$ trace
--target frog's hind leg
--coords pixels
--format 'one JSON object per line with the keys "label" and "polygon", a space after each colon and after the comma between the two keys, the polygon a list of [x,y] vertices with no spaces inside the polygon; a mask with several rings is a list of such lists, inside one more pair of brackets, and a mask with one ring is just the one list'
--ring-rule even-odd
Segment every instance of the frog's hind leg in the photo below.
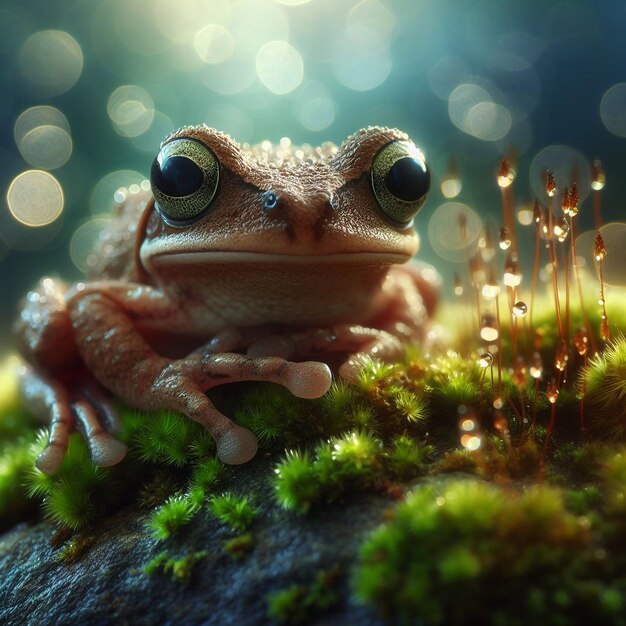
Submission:
{"label": "frog's hind leg", "polygon": [[19,374],[20,389],[25,407],[35,415],[43,420],[50,420],[50,433],[47,445],[36,461],[37,467],[46,474],[52,474],[58,470],[66,453],[70,435],[76,428],[82,432],[87,442],[92,460],[96,465],[103,466],[114,465],[123,459],[127,450],[126,445],[114,438],[108,431],[117,428],[117,419],[107,400],[93,382],[87,381],[82,385],[76,384],[71,395],[66,385],[56,380],[48,379],[24,365]]}

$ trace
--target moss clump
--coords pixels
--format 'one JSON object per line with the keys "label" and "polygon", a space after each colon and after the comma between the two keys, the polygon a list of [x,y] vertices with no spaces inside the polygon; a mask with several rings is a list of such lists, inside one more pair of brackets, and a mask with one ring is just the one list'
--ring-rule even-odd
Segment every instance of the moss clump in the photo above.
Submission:
{"label": "moss clump", "polygon": [[231,493],[225,493],[218,496],[214,496],[210,499],[209,506],[210,512],[223,523],[233,529],[239,531],[243,531],[247,529],[253,520],[256,514],[256,510],[248,496],[237,496]]}
{"label": "moss clump", "polygon": [[255,544],[255,540],[253,534],[249,532],[227,540],[223,544],[224,551],[236,560],[239,560],[246,556],[253,548]]}
{"label": "moss clump", "polygon": [[158,411],[150,414],[144,413],[144,418],[138,426],[134,435],[135,444],[132,449],[136,449],[141,461],[153,463],[160,463],[180,467],[188,464],[198,457],[199,452],[204,453],[203,447],[214,452],[214,444],[208,445],[209,436],[205,429],[185,416],[171,411]]}
{"label": "moss clump", "polygon": [[198,511],[199,507],[195,500],[188,495],[179,494],[171,497],[162,505],[153,512],[148,521],[147,525],[155,539],[159,540],[163,540],[167,539],[177,532],[181,527],[189,523]]}
{"label": "moss clump", "polygon": [[394,439],[390,449],[385,452],[386,463],[391,477],[400,480],[407,480],[423,474],[426,470],[428,460],[434,456],[434,447],[412,438],[406,435],[400,435]]}
{"label": "moss clump", "polygon": [[365,431],[353,431],[331,439],[315,447],[313,454],[297,451],[289,451],[275,469],[274,485],[275,497],[283,508],[304,514],[315,504],[320,502],[331,503],[348,493],[381,487],[388,480],[407,480],[427,472],[427,460],[434,452],[434,447],[405,435],[397,436],[386,448],[381,440]]}
{"label": "moss clump", "polygon": [[31,447],[33,443],[32,433],[30,437],[22,437],[3,448],[0,458],[0,529],[8,527],[30,511],[33,507],[23,487],[33,466],[33,458],[31,452]]}
{"label": "moss clump", "polygon": [[311,584],[295,584],[283,590],[274,593],[268,596],[268,616],[282,624],[298,625],[307,622],[314,615],[327,610],[339,602],[340,596],[337,587],[338,580],[341,576],[341,571],[338,565],[326,570],[320,570]]}
{"label": "moss clump", "polygon": [[56,556],[57,561],[70,565],[75,563],[80,560],[94,543],[96,539],[94,535],[88,534],[82,534],[71,538],[66,543],[59,551]]}
{"label": "moss clump", "polygon": [[586,424],[590,433],[601,438],[623,439],[626,434],[626,338],[622,335],[615,339],[601,352],[595,355],[581,374],[580,385],[585,394]]}
{"label": "moss clump", "polygon": [[54,476],[49,476],[39,471],[33,463],[43,448],[48,438],[47,432],[43,431],[39,435],[37,441],[30,447],[29,470],[26,480],[26,489],[29,495],[43,498],[43,509],[46,516],[58,525],[74,530],[83,528],[104,514],[115,500],[117,491],[109,489],[109,481],[111,477],[111,470],[95,466],[91,460],[87,446],[80,435],[71,435],[66,454],[60,469]]}
{"label": "moss clump", "polygon": [[486,484],[465,481],[451,484],[440,495],[433,488],[421,488],[413,492],[398,508],[393,519],[372,534],[362,547],[361,560],[353,583],[358,597],[377,606],[384,614],[403,624],[420,622],[426,624],[525,624],[531,622],[546,624],[589,623],[595,610],[597,619],[603,619],[608,609],[600,608],[602,596],[608,589],[602,588],[588,598],[585,584],[581,582],[584,568],[582,553],[590,543],[589,531],[576,518],[565,510],[561,494],[553,488],[536,486],[521,494],[513,494]]}
{"label": "moss clump", "polygon": [[197,563],[208,556],[208,551],[198,551],[177,559],[170,557],[166,551],[159,554],[146,565],[143,569],[143,573],[147,575],[154,575],[156,572],[161,571],[169,576],[174,580],[185,582],[189,580]]}
{"label": "moss clump", "polygon": [[305,514],[315,502],[321,501],[332,502],[349,490],[362,489],[374,480],[375,475],[373,470],[381,465],[382,453],[382,441],[365,432],[351,432],[339,437],[334,438],[317,446],[313,458],[307,452],[289,451],[283,461],[276,466],[274,482],[275,496],[280,505],[284,508]]}

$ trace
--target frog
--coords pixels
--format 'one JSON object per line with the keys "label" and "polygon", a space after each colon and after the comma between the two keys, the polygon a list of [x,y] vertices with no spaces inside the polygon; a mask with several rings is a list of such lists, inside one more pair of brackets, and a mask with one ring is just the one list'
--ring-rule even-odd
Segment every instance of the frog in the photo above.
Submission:
{"label": "frog", "polygon": [[352,134],[340,144],[291,146],[289,141],[240,144],[221,131],[204,125],[182,127],[164,139],[151,166],[149,184],[127,190],[90,256],[86,279],[70,284],[47,276],[26,296],[14,326],[14,338],[24,361],[19,374],[20,391],[27,410],[49,422],[49,439],[35,464],[48,475],[59,470],[74,430],[83,434],[95,466],[108,467],[121,462],[128,448],[117,436],[121,428],[118,403],[143,411],[176,410],[206,428],[215,441],[218,459],[231,466],[246,463],[258,453],[256,436],[218,410],[206,393],[217,386],[249,380],[281,384],[297,397],[309,399],[323,397],[336,377],[353,382],[365,359],[395,360],[402,355],[405,343],[423,341],[442,280],[433,267],[414,260],[420,241],[413,221],[428,197],[431,174],[423,153],[404,132],[393,128],[369,127]]}

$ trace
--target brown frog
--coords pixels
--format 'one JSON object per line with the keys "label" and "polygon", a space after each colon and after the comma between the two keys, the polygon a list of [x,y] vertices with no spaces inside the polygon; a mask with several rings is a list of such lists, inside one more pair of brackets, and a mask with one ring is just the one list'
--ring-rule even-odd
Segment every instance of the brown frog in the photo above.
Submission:
{"label": "brown frog", "polygon": [[257,453],[255,436],[220,413],[205,394],[210,387],[238,381],[266,381],[279,383],[301,398],[322,396],[332,383],[328,363],[340,357],[339,375],[350,380],[364,355],[389,360],[400,356],[403,341],[421,339],[428,312],[434,307],[438,278],[433,269],[408,262],[419,247],[412,220],[426,200],[431,178],[422,152],[399,130],[374,127],[359,131],[338,147],[325,143],[321,148],[239,144],[216,130],[201,126],[181,128],[166,139],[153,163],[150,176],[151,190],[132,194],[116,208],[111,226],[102,234],[87,281],[70,286],[47,277],[27,296],[15,328],[19,348],[27,363],[20,374],[22,394],[32,411],[50,419],[50,441],[36,463],[46,473],[57,471],[75,428],[84,434],[95,465],[116,465],[126,454],[126,446],[112,436],[120,426],[108,392],[126,404],[144,410],[167,409],[178,411],[206,427],[215,439],[219,458],[229,464],[245,463]]}

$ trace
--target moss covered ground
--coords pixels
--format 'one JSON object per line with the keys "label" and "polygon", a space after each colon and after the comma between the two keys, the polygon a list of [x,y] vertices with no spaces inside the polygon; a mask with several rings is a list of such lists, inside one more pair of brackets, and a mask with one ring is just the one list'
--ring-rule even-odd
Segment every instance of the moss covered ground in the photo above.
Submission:
{"label": "moss covered ground", "polygon": [[[220,409],[257,434],[262,455],[273,468],[271,482],[277,514],[299,516],[318,514],[371,490],[389,496],[390,509],[378,530],[366,539],[352,571],[321,570],[307,584],[296,584],[268,597],[268,614],[275,622],[303,623],[337,601],[332,582],[337,576],[349,580],[354,598],[375,608],[386,620],[406,624],[513,624],[533,622],[547,624],[626,624],[626,550],[621,539],[626,533],[626,339],[618,333],[626,328],[626,311],[616,306],[609,310],[614,339],[589,338],[599,350],[585,359],[572,348],[565,366],[566,381],[551,395],[550,383],[562,371],[554,365],[560,347],[549,305],[535,309],[533,335],[521,329],[515,346],[506,323],[501,328],[500,359],[484,359],[483,349],[468,338],[462,325],[456,338],[436,342],[427,352],[408,345],[404,360],[393,365],[366,359],[354,385],[337,380],[324,397],[313,401],[294,398],[284,388],[269,384],[248,384],[218,389],[213,398]],[[43,474],[33,465],[48,436],[20,409],[15,387],[16,359],[11,358],[0,368],[0,518],[3,529],[41,514],[59,529],[59,559],[69,563],[90,546],[90,534],[101,518],[134,501],[148,514],[144,531],[164,550],[143,568],[146,575],[166,574],[179,581],[188,579],[204,553],[170,554],[170,542],[199,513],[212,515],[231,532],[224,551],[239,560],[254,549],[255,494],[233,492],[231,477],[240,469],[225,467],[216,459],[213,441],[200,426],[173,412],[142,413],[120,406],[129,455],[113,468],[95,468],[80,435],[74,434],[61,469],[54,477]],[[467,476],[444,486],[421,485],[420,478],[453,472]],[[541,355],[541,376],[532,376],[533,352]],[[583,322],[581,314],[572,308],[571,327]],[[513,351],[524,356],[523,366],[513,364]],[[597,329],[599,320],[592,315],[589,323]],[[454,314],[444,310],[442,324]]]}

